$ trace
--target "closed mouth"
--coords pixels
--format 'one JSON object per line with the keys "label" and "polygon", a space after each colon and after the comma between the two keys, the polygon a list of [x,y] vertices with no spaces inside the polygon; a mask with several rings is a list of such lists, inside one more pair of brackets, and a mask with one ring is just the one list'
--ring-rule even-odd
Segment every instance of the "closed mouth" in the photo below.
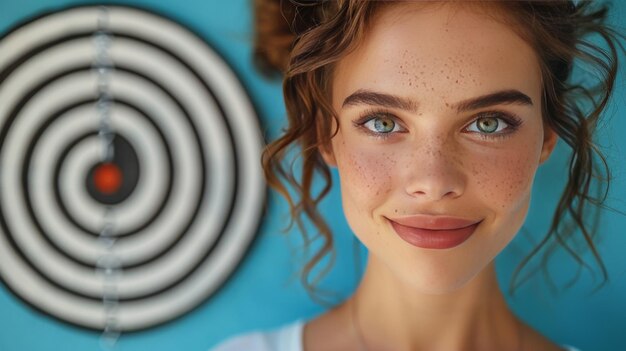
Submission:
{"label": "closed mouth", "polygon": [[[437,229],[431,229],[408,226],[389,219],[391,226],[398,236],[410,244],[421,248],[432,249],[447,249],[455,247],[461,244],[471,237],[478,226],[482,221],[475,222],[462,227],[450,228],[449,224],[445,229],[441,229],[444,225],[439,225]],[[437,225],[431,225],[431,227],[437,227]]]}

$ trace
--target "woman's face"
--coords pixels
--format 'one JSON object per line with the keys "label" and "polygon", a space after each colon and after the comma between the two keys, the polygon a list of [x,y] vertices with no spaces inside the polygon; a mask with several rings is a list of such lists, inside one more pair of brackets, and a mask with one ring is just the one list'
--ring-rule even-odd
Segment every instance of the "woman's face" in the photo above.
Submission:
{"label": "woman's face", "polygon": [[[453,290],[465,284],[486,266],[510,241],[522,225],[528,209],[533,179],[537,168],[549,155],[556,141],[556,135],[542,124],[541,111],[542,84],[538,60],[532,48],[504,24],[468,9],[451,6],[418,6],[409,3],[384,9],[376,16],[358,49],[341,60],[336,67],[332,89],[332,101],[339,118],[339,131],[332,140],[332,149],[324,154],[326,161],[338,168],[345,214],[353,231],[374,256],[404,281],[423,292],[440,293]],[[469,238],[456,246],[447,248],[418,247],[399,237],[395,223],[408,221],[420,214],[454,216],[480,223]],[[472,100],[501,92],[492,99]]]}

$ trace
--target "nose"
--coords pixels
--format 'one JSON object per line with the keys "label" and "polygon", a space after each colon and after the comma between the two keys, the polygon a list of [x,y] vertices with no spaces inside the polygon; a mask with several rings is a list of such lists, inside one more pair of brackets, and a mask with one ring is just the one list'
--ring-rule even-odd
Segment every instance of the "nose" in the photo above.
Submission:
{"label": "nose", "polygon": [[457,198],[463,194],[467,182],[467,178],[463,169],[463,165],[461,155],[452,148],[441,144],[431,144],[426,147],[421,148],[413,154],[407,168],[408,172],[407,176],[407,180],[405,188],[407,195],[429,201],[437,201],[446,198]]}

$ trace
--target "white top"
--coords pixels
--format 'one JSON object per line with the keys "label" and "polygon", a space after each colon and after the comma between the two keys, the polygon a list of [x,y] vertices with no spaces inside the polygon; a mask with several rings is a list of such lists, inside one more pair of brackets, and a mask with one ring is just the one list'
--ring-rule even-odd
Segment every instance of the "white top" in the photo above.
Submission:
{"label": "white top", "polygon": [[304,320],[301,319],[276,329],[271,330],[267,332],[255,331],[237,335],[228,339],[212,348],[210,351],[303,351],[302,339],[302,333],[304,324]]}
{"label": "white top", "polygon": [[[303,327],[305,323],[301,318],[299,320],[275,329],[265,332],[259,331],[249,332],[244,334],[240,334],[230,338],[212,348],[210,351],[303,351],[302,338]],[[581,351],[571,346],[561,345],[566,351]]]}

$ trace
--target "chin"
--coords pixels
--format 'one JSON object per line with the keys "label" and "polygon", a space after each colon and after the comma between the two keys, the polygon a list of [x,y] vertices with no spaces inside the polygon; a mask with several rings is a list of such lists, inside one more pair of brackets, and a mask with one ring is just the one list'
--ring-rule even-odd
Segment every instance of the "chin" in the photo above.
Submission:
{"label": "chin", "polygon": [[399,267],[404,271],[398,272],[404,276],[400,278],[418,293],[432,295],[441,295],[453,293],[461,289],[471,283],[484,269],[485,265],[477,263],[475,267],[468,267],[467,263],[457,262],[457,265],[442,265],[439,261],[439,264],[428,267],[424,264],[412,267],[419,267],[408,271],[406,267]]}

